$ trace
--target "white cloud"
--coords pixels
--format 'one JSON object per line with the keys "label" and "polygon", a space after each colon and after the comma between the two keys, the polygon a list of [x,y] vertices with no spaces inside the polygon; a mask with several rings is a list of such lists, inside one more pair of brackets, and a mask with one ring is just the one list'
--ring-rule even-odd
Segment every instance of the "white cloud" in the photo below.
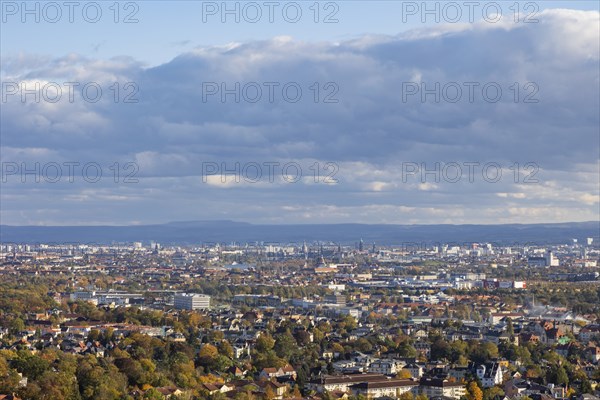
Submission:
{"label": "white cloud", "polygon": [[[53,59],[24,53],[1,61],[5,80],[35,82],[97,81],[103,88],[103,97],[97,103],[85,102],[77,92],[75,101],[21,103],[19,96],[11,96],[2,108],[2,162],[97,162],[107,169],[115,163],[137,162],[139,184],[127,186],[105,179],[93,187],[97,194],[85,192],[86,183],[30,186],[12,180],[3,185],[3,223],[25,223],[33,220],[16,211],[53,208],[52,214],[37,213],[40,222],[78,222],[89,218],[89,209],[102,210],[104,222],[209,219],[217,216],[261,222],[275,221],[288,222],[533,222],[598,219],[599,97],[598,11],[549,10],[538,13],[539,24],[455,24],[404,33],[396,37],[370,35],[347,41],[310,43],[282,37],[264,41],[198,48],[152,69],[130,58],[95,60],[73,54]],[[299,161],[306,170],[300,182],[290,183],[281,177],[255,183],[212,176],[204,183],[201,178],[203,162],[233,164]],[[431,166],[451,162],[499,163],[503,178],[496,183],[484,180],[479,170],[473,182],[403,176],[403,162]],[[462,100],[456,103],[416,95],[403,99],[403,82],[431,85],[458,82],[464,89]],[[232,95],[203,97],[203,82],[225,83],[229,88],[255,82],[264,90],[256,103]],[[317,161],[321,166],[331,161],[340,168],[333,177],[314,183],[307,168]],[[502,99],[495,104],[484,99],[480,88],[491,81],[502,87]],[[288,82],[302,87],[302,98],[297,102],[286,101],[280,89]],[[128,82],[137,84],[136,103],[123,103],[123,85]],[[527,162],[539,166],[536,184],[524,184]],[[479,82],[474,102],[468,101],[465,82]],[[265,82],[278,82],[271,103]],[[121,91],[116,103],[110,87],[117,81]],[[103,201],[127,203],[121,207],[103,208]],[[528,94],[539,100],[536,104],[524,102]],[[61,199],[80,200],[81,208],[71,200],[67,206]],[[520,167],[516,182],[513,167],[517,162]],[[524,85],[535,82],[536,94]],[[36,196],[24,196],[36,189]]]}

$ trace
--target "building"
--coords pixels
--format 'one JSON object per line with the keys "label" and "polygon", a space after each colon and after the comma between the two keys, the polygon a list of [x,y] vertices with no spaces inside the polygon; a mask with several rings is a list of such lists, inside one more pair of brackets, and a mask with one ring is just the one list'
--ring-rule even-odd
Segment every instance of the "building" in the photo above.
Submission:
{"label": "building", "polygon": [[190,310],[207,309],[210,307],[210,296],[202,294],[197,294],[179,293],[174,296],[174,305],[176,309]]}
{"label": "building", "polygon": [[335,304],[343,306],[347,305],[346,304],[346,296],[338,293],[331,295],[326,295],[324,299],[326,304]]}
{"label": "building", "polygon": [[485,389],[502,383],[503,379],[502,367],[498,363],[494,362],[495,363],[488,363],[480,365],[477,367],[476,371],[478,379],[482,381],[482,385]]}
{"label": "building", "polygon": [[76,291],[70,295],[70,299],[73,301],[92,301],[96,295],[96,291]]}
{"label": "building", "polygon": [[258,378],[267,379],[277,378],[284,377],[289,377],[296,380],[297,374],[294,368],[290,365],[286,365],[286,366],[278,368],[263,368]]}
{"label": "building", "polygon": [[530,257],[528,259],[528,265],[532,267],[551,267],[560,265],[559,259],[554,256],[553,252],[549,250],[543,257],[538,256]]}
{"label": "building", "polygon": [[428,358],[430,357],[431,353],[431,344],[425,341],[416,341],[413,346],[417,352],[417,353],[421,354]]}
{"label": "building", "polygon": [[390,379],[385,381],[371,382],[363,382],[350,386],[351,395],[357,396],[361,395],[369,399],[374,399],[386,397],[398,398],[398,397],[407,392],[418,393],[419,382],[408,379]]}
{"label": "building", "polygon": [[430,398],[442,396],[450,397],[455,399],[459,399],[466,394],[466,388],[464,384],[459,382],[451,382],[447,379],[429,378],[422,378],[420,381],[420,392]]}
{"label": "building", "polygon": [[314,379],[307,384],[308,390],[313,390],[319,393],[338,391],[343,392],[349,392],[351,386],[368,382],[386,382],[390,379],[383,374],[367,373],[362,374],[340,375],[335,376],[331,375],[324,375],[319,378]]}
{"label": "building", "polygon": [[374,373],[378,373],[386,375],[394,375],[398,373],[402,368],[405,364],[404,362],[391,360],[378,360],[371,363],[369,367],[369,372]]}
{"label": "building", "polygon": [[413,378],[421,378],[424,374],[425,370],[423,366],[415,363],[412,363],[402,368],[408,370]]}
{"label": "building", "polygon": [[554,257],[554,255],[551,250],[546,253],[545,259],[546,257],[546,266],[559,266],[560,264],[558,259]]}

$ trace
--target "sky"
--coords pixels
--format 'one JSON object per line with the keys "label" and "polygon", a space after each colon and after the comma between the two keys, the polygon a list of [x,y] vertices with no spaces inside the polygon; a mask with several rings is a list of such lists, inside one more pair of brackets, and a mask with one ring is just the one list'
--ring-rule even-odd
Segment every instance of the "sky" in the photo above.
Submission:
{"label": "sky", "polygon": [[396,223],[403,224],[526,223],[600,220],[600,15],[597,1],[494,2],[378,1],[221,2],[185,1],[14,2],[1,0],[0,63],[1,92],[0,147],[1,168],[0,221],[10,225],[127,225],[189,220],[232,220],[256,223]]}

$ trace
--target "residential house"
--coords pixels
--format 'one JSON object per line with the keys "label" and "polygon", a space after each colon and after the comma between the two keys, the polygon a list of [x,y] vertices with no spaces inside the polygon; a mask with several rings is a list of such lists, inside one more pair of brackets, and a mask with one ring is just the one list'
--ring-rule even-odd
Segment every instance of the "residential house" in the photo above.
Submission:
{"label": "residential house", "polygon": [[476,374],[478,378],[482,383],[483,388],[488,388],[502,383],[503,379],[503,370],[499,363],[495,362],[479,365],[476,369]]}
{"label": "residential house", "polygon": [[294,368],[290,365],[286,365],[286,366],[278,368],[264,368],[259,375],[259,379],[270,379],[284,377],[290,377],[294,379],[296,378],[297,374]]}
{"label": "residential house", "polygon": [[412,378],[421,378],[424,374],[424,370],[425,372],[424,366],[416,363],[412,363],[407,365],[402,369],[407,369],[410,373]]}
{"label": "residential house", "polygon": [[402,368],[405,364],[404,362],[391,360],[377,360],[370,363],[368,370],[373,373],[378,373],[386,375],[394,375],[398,373]]}

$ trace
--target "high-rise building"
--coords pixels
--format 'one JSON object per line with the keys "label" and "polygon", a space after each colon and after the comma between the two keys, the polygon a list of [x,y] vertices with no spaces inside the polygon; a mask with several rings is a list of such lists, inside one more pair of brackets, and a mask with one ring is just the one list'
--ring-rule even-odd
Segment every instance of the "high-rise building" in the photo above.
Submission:
{"label": "high-rise building", "polygon": [[553,252],[549,250],[550,251],[547,251],[545,259],[546,259],[546,266],[559,266],[559,261],[556,257],[555,259]]}
{"label": "high-rise building", "polygon": [[177,293],[174,298],[174,305],[176,309],[193,310],[204,309],[208,309],[210,306],[210,296],[201,294]]}

